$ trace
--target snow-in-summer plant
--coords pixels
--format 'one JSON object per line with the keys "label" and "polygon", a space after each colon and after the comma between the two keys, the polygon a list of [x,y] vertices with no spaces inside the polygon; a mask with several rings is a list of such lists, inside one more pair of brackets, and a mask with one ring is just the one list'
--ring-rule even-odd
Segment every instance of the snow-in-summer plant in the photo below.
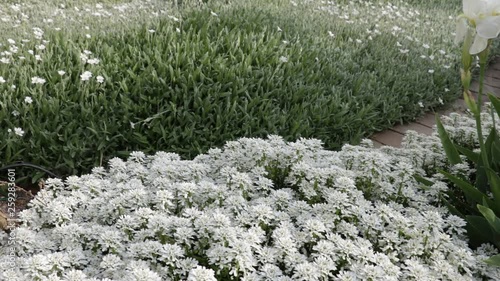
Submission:
{"label": "snow-in-summer plant", "polygon": [[275,135],[265,139],[245,138],[229,142],[221,149],[214,149],[189,161],[181,160],[177,154],[159,152],[151,156],[135,151],[128,160],[112,159],[107,170],[101,167],[94,168],[91,174],[70,177],[65,180],[51,179],[21,215],[22,225],[10,232],[12,244],[3,238],[0,243],[0,258],[10,258],[9,253],[15,253],[14,264],[0,263],[1,280],[131,280],[437,280],[471,280],[500,279],[500,270],[480,262],[499,251],[487,243],[473,251],[468,247],[464,229],[465,221],[437,205],[436,194],[447,186],[442,181],[424,190],[412,175],[424,171],[397,149],[387,151],[374,149],[369,141],[359,146],[346,145],[340,152],[323,150],[320,140],[303,139],[290,143]]}
{"label": "snow-in-summer plant", "polygon": [[[500,250],[500,138],[495,127],[495,118],[493,110],[500,114],[500,100],[492,94],[487,95],[492,104],[491,113],[493,125],[487,138],[484,141],[481,122],[481,110],[484,78],[491,39],[497,37],[500,32],[500,0],[463,0],[464,15],[460,16],[457,25],[457,42],[463,41],[461,79],[464,90],[464,100],[475,118],[480,151],[476,152],[453,143],[445,130],[438,117],[436,117],[438,129],[443,146],[450,164],[455,165],[463,164],[464,160],[460,157],[460,153],[466,156],[468,160],[474,163],[476,170],[474,180],[471,184],[466,177],[462,177],[443,171],[442,174],[463,191],[462,195],[450,196],[449,200],[445,199],[451,212],[465,219],[468,225],[467,232],[473,245],[478,245],[485,242],[491,242]],[[480,68],[478,101],[476,102],[470,90],[472,55],[478,53]],[[500,266],[500,255],[496,255],[484,261],[490,264]]]}

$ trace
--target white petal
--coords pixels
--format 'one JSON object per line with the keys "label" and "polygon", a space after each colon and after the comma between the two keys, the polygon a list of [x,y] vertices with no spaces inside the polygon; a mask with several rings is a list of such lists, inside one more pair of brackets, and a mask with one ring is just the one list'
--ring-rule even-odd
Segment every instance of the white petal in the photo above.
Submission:
{"label": "white petal", "polygon": [[478,35],[476,35],[473,43],[469,51],[469,53],[473,55],[481,52],[485,49],[486,49],[488,43],[488,39],[486,38],[484,38]]}
{"label": "white petal", "polygon": [[467,19],[465,18],[459,18],[457,21],[456,25],[456,29],[455,44],[457,44],[463,41],[468,30]]}
{"label": "white petal", "polygon": [[490,13],[498,12],[500,8],[500,1],[496,0],[488,0],[487,2],[486,0],[485,7],[486,11],[488,11]]}
{"label": "white petal", "polygon": [[476,26],[477,34],[482,37],[490,39],[495,38],[499,35],[500,31],[500,16],[491,16],[493,17],[488,17],[484,19],[478,20],[476,22]]}
{"label": "white petal", "polygon": [[485,13],[486,12],[487,4],[485,1],[481,0],[463,0],[463,11],[466,16],[474,19],[478,17],[481,13]]}

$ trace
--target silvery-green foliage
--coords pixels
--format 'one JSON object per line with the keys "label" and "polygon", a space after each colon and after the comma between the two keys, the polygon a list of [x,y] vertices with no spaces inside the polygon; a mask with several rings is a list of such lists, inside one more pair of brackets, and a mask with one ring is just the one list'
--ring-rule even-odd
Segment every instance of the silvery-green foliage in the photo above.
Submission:
{"label": "silvery-green foliage", "polygon": [[[487,244],[474,251],[468,247],[464,233],[464,221],[436,204],[436,193],[447,187],[437,183],[428,190],[422,189],[412,177],[415,172],[424,173],[425,166],[414,165],[421,159],[396,149],[373,149],[367,140],[360,146],[346,145],[340,152],[324,151],[320,141],[307,139],[288,142],[277,136],[270,136],[266,139],[245,138],[229,142],[223,148],[213,149],[191,161],[182,160],[178,155],[162,152],[150,155],[135,151],[126,161],[116,158],[109,161],[109,168],[96,167],[91,174],[70,177],[65,180],[51,179],[22,214],[23,224],[10,234],[15,238],[16,267],[2,269],[3,278],[14,280],[350,280],[477,280],[500,277],[500,270],[486,266],[480,261],[496,250]],[[4,238],[1,248],[5,259],[9,246]]]}

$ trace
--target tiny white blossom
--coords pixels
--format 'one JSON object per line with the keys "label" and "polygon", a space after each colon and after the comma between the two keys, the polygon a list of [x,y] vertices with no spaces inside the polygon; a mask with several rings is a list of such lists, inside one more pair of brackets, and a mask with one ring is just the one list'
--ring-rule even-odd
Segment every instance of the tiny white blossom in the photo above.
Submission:
{"label": "tiny white blossom", "polygon": [[2,84],[6,82],[6,81],[1,75],[0,77],[0,84]]}
{"label": "tiny white blossom", "polygon": [[211,15],[217,17],[219,16],[215,13],[216,12],[211,11]]}
{"label": "tiny white blossom", "polygon": [[31,78],[31,83],[34,84],[43,84],[47,81],[44,79],[36,76]]}
{"label": "tiny white blossom", "polygon": [[423,47],[427,49],[428,49],[431,47],[427,44],[423,44]]}
{"label": "tiny white blossom", "polygon": [[422,102],[420,102],[418,103],[419,107],[423,108],[424,106]]}
{"label": "tiny white blossom", "polygon": [[8,40],[7,38],[8,43],[12,45],[16,43],[14,40],[9,38]]}
{"label": "tiny white blossom", "polygon": [[99,64],[100,60],[96,58],[92,58],[94,59],[88,59],[87,62],[88,64],[95,65]]}
{"label": "tiny white blossom", "polygon": [[440,99],[439,97],[438,101],[442,106],[444,103],[441,97]]}
{"label": "tiny white blossom", "polygon": [[150,33],[154,33],[157,32],[153,29],[149,29],[148,32]]}
{"label": "tiny white blossom", "polygon": [[103,83],[104,81],[104,77],[100,75],[99,74],[96,78],[96,79],[99,83]]}
{"label": "tiny white blossom", "polygon": [[87,81],[92,77],[92,73],[89,71],[85,71],[84,73],[80,75],[81,79],[81,81]]}
{"label": "tiny white blossom", "polygon": [[59,70],[58,73],[60,76],[63,76],[66,72],[62,70]]}
{"label": "tiny white blossom", "polygon": [[435,72],[433,69],[429,69],[428,72],[428,73],[432,73],[431,74]]}
{"label": "tiny white blossom", "polygon": [[31,104],[33,101],[31,97],[25,97],[24,101],[29,104]]}
{"label": "tiny white blossom", "polygon": [[288,62],[288,58],[284,56],[281,56],[279,59],[280,61],[284,63]]}
{"label": "tiny white blossom", "polygon": [[25,132],[20,128],[16,127],[15,129],[14,127],[14,133],[19,136],[21,137],[23,136]]}
{"label": "tiny white blossom", "polygon": [[86,38],[89,38],[90,40],[91,36],[90,34],[86,34],[86,36],[85,34]]}

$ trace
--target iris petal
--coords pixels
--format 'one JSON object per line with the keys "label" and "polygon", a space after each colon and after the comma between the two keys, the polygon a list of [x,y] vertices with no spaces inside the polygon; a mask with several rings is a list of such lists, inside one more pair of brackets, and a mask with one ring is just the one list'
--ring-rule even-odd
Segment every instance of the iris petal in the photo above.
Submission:
{"label": "iris petal", "polygon": [[468,30],[467,19],[465,18],[459,18],[456,24],[456,30],[455,43],[457,44],[463,41],[466,34]]}
{"label": "iris petal", "polygon": [[480,36],[484,38],[489,38],[487,39],[495,38],[499,35],[500,31],[500,16],[493,16],[482,19],[476,22],[477,23],[476,27],[477,33]]}
{"label": "iris petal", "polygon": [[474,41],[469,51],[471,55],[477,54],[483,51],[487,47],[488,43],[488,39],[486,38],[484,38],[476,34]]}

